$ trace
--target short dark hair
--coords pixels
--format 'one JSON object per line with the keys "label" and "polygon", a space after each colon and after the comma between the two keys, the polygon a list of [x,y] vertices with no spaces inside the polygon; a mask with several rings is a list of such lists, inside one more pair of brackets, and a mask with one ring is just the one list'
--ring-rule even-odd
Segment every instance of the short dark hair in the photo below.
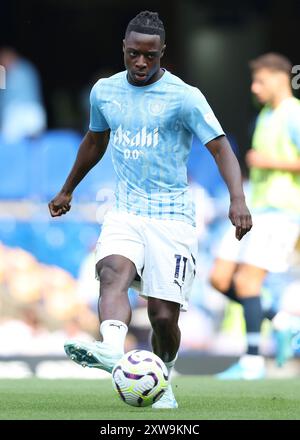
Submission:
{"label": "short dark hair", "polygon": [[142,11],[135,17],[130,21],[128,25],[125,33],[125,37],[132,31],[140,33],[148,34],[153,35],[159,35],[162,43],[166,42],[165,41],[165,31],[163,23],[160,19],[157,12],[146,11]]}
{"label": "short dark hair", "polygon": [[291,75],[292,67],[292,63],[288,58],[283,55],[276,53],[271,52],[262,55],[253,60],[249,62],[249,66],[252,72],[260,69],[265,68],[275,71],[279,71],[287,73],[289,75]]}

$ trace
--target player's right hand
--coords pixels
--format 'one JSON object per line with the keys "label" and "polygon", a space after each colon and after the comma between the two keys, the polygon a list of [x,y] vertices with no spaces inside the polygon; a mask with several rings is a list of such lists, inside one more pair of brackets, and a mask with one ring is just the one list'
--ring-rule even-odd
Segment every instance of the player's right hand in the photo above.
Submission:
{"label": "player's right hand", "polygon": [[50,201],[48,205],[51,216],[54,217],[60,216],[67,213],[70,210],[71,206],[71,202],[72,196],[73,195],[60,192],[54,199]]}

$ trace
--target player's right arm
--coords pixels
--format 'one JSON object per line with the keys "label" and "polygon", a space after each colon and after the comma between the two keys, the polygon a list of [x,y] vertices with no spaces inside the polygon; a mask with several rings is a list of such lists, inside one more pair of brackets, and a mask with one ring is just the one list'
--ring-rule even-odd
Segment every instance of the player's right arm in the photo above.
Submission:
{"label": "player's right arm", "polygon": [[199,90],[195,88],[190,88],[189,92],[186,96],[182,112],[184,125],[205,145],[213,156],[230,193],[230,200],[229,217],[232,223],[236,228],[236,238],[239,240],[251,229],[252,225],[251,215],[246,205],[242,185],[241,171],[238,162],[224,133],[222,128],[205,98]]}
{"label": "player's right arm", "polygon": [[245,196],[243,191],[241,171],[238,161],[226,137],[227,136],[219,136],[206,144],[206,146],[214,158],[220,172],[226,184],[230,194],[230,200],[229,217],[236,230],[236,239],[241,240],[244,235],[252,229],[252,218],[245,201]]}
{"label": "player's right arm", "polygon": [[52,217],[60,216],[67,213],[70,210],[71,206],[72,193],[76,187],[86,175],[100,160],[106,151],[109,140],[109,136],[110,130],[100,132],[96,132],[89,130],[81,142],[75,162],[62,188],[54,198],[48,205],[50,213]]}

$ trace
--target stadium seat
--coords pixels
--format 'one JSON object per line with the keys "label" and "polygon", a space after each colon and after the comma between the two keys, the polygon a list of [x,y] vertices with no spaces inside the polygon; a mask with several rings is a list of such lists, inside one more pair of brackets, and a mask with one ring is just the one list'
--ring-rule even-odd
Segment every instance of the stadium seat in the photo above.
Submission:
{"label": "stadium seat", "polygon": [[80,266],[84,258],[94,247],[101,230],[101,226],[97,223],[76,221],[72,221],[57,219],[55,221],[35,220],[28,222],[18,221],[10,219],[0,219],[0,242],[7,246],[15,247],[19,247],[31,253],[42,263],[52,265],[56,265],[70,272],[73,276],[77,277]]}
{"label": "stadium seat", "polygon": [[1,136],[0,139],[0,174],[1,178],[0,191],[0,199],[8,199],[12,200],[26,198],[29,192],[29,176],[28,141],[24,140],[12,143],[6,143]]}
{"label": "stadium seat", "polygon": [[47,132],[31,146],[30,155],[30,168],[31,172],[30,187],[30,197],[36,200],[49,201],[59,190],[62,186],[73,165],[82,137],[76,132],[69,130],[55,130]]}
{"label": "stadium seat", "polygon": [[100,226],[96,223],[92,223],[76,221],[70,221],[63,219],[57,219],[54,221],[32,221],[30,225],[32,233],[32,239],[33,243],[32,251],[36,258],[43,263],[56,265],[70,272],[73,276],[77,277],[80,266],[84,258],[91,250],[94,246],[100,233]]}
{"label": "stadium seat", "polygon": [[32,237],[29,223],[27,222],[17,221],[12,218],[6,219],[0,219],[0,241],[5,245],[13,247],[20,247],[31,252],[32,252]]}

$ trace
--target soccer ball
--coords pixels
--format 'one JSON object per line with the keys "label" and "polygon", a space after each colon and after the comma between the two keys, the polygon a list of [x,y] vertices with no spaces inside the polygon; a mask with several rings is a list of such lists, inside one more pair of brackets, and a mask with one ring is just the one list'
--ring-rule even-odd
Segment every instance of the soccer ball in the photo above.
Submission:
{"label": "soccer ball", "polygon": [[138,407],[143,407],[151,405],[160,399],[166,390],[168,385],[168,372],[166,366],[160,358],[152,352],[144,350],[132,350],[124,355],[114,367],[112,374],[112,381],[113,387],[123,401],[130,405]]}

